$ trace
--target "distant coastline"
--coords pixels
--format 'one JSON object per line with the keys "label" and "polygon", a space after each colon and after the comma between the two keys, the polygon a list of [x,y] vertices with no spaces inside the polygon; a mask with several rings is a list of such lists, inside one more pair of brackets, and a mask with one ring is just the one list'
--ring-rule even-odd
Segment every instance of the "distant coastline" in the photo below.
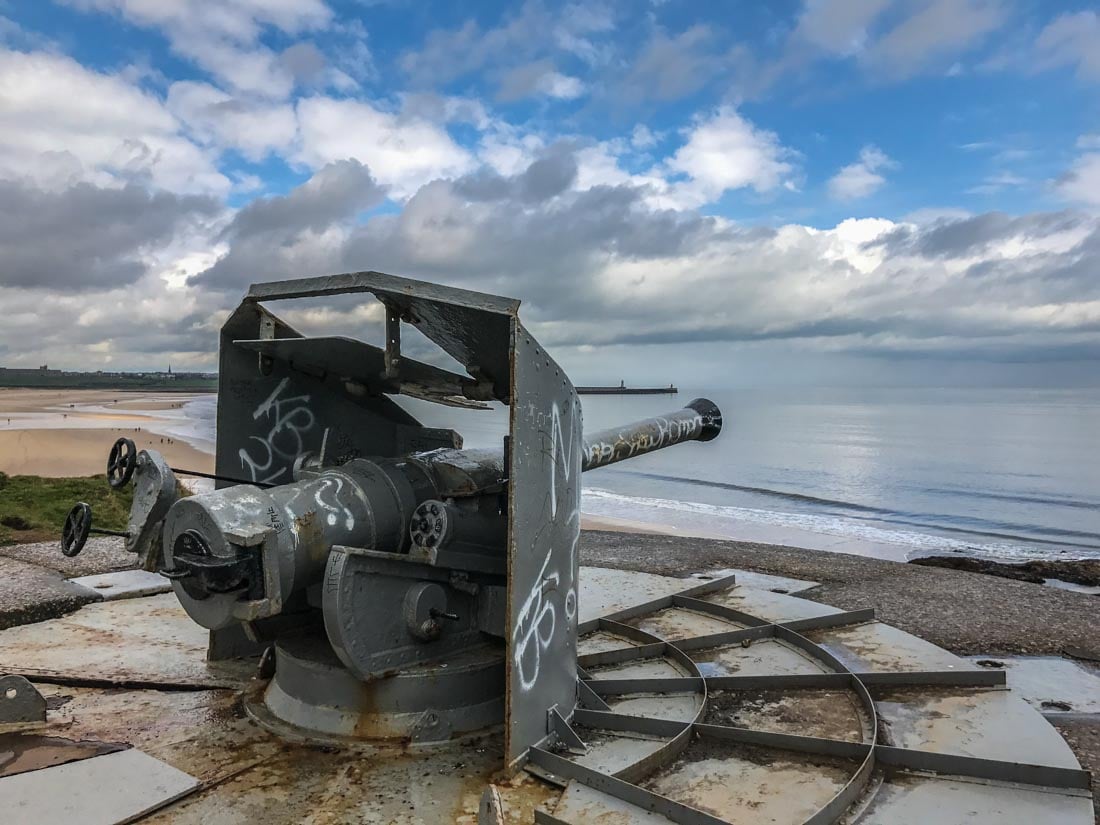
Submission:
{"label": "distant coastline", "polygon": [[10,368],[0,366],[0,388],[39,389],[105,389],[123,391],[187,392],[217,392],[217,375],[213,373],[185,372],[172,372],[170,366],[168,372],[85,372],[50,369],[47,365],[36,368]]}

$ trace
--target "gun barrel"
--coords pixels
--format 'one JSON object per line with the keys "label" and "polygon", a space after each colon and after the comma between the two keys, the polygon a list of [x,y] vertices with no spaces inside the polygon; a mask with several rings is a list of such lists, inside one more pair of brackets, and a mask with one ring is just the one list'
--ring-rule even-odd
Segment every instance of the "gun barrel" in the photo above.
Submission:
{"label": "gun barrel", "polygon": [[604,466],[691,440],[708,441],[718,436],[722,427],[722,413],[715,403],[707,399],[700,398],[694,400],[684,408],[663,416],[659,416],[632,423],[624,426],[611,428],[585,436],[582,463],[582,472]]}

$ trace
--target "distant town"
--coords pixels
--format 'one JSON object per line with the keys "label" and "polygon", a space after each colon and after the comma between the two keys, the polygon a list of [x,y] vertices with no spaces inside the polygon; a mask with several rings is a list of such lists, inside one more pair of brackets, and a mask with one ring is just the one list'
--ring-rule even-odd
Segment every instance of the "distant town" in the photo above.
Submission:
{"label": "distant town", "polygon": [[217,374],[201,372],[174,372],[169,364],[167,372],[115,372],[103,371],[87,372],[50,369],[47,364],[36,368],[13,368],[0,366],[0,388],[112,389],[155,390],[186,392],[204,391],[217,392]]}

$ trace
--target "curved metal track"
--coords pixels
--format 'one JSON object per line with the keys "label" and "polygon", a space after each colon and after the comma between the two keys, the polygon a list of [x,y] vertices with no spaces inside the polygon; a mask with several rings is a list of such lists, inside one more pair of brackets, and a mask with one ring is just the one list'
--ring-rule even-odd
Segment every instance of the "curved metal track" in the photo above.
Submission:
{"label": "curved metal track", "polygon": [[[934,749],[907,748],[893,742],[872,692],[916,690],[938,695],[971,697],[977,689],[1004,688],[1005,672],[975,668],[957,659],[941,670],[856,668],[806,634],[823,635],[875,622],[873,610],[837,611],[786,621],[770,621],[720,603],[734,583],[730,577],[583,624],[579,665],[582,675],[570,736],[572,750],[545,744],[530,750],[530,770],[561,785],[591,789],[579,807],[559,804],[555,814],[539,813],[535,821],[557,825],[590,821],[597,813],[615,811],[618,822],[718,825],[757,820],[739,815],[761,801],[747,802],[738,795],[757,793],[760,787],[739,789],[735,769],[723,773],[721,755],[740,750],[802,761],[802,768],[777,775],[778,784],[794,776],[810,784],[816,795],[795,787],[777,789],[790,800],[782,806],[791,823],[878,822],[877,813],[894,822],[899,811],[912,815],[913,800],[888,813],[877,798],[885,782],[894,783],[884,797],[897,804],[899,784],[934,776],[980,784],[992,801],[1001,793],[1006,809],[1016,805],[1011,795],[1036,790],[1064,798],[1064,806],[1044,807],[1044,821],[1091,822],[1090,775],[1063,755],[1035,765],[1007,754],[1004,759],[971,755],[966,742],[941,743]],[[858,734],[841,735],[826,725],[825,735],[815,735],[813,713],[804,720],[811,732],[784,732],[759,712],[765,726],[715,724],[717,697],[776,696],[795,696],[793,707],[848,700],[857,712]],[[723,655],[749,656],[769,645],[754,673],[723,673]],[[937,794],[927,820],[952,813],[950,795]],[[658,712],[646,714],[616,712],[612,704],[652,706]],[[832,790],[840,769],[845,779],[836,790],[821,798],[822,784]],[[812,784],[818,772],[834,777],[833,783]],[[793,651],[804,661],[785,667]],[[694,713],[685,712],[687,696],[694,702]],[[997,816],[999,803],[994,801],[989,814]],[[693,761],[711,772],[693,770]],[[974,806],[969,796],[961,804]]]}

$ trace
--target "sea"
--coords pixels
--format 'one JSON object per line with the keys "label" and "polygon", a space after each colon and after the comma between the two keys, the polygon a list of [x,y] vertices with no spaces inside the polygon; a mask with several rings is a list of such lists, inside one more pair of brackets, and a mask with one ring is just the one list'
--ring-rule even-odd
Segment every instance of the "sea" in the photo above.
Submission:
{"label": "sea", "polygon": [[[697,396],[713,399],[724,412],[723,432],[715,441],[678,446],[587,473],[584,477],[582,512],[595,517],[641,523],[674,532],[807,547],[905,560],[923,555],[960,554],[1002,560],[1100,558],[1100,390],[994,389],[696,389],[669,396],[582,396],[585,428],[589,432],[678,409]],[[508,426],[506,412],[457,410],[402,398],[400,402],[426,425],[456,428],[470,447],[499,446]],[[216,397],[205,396],[188,403],[176,434],[208,449],[213,442]]]}

